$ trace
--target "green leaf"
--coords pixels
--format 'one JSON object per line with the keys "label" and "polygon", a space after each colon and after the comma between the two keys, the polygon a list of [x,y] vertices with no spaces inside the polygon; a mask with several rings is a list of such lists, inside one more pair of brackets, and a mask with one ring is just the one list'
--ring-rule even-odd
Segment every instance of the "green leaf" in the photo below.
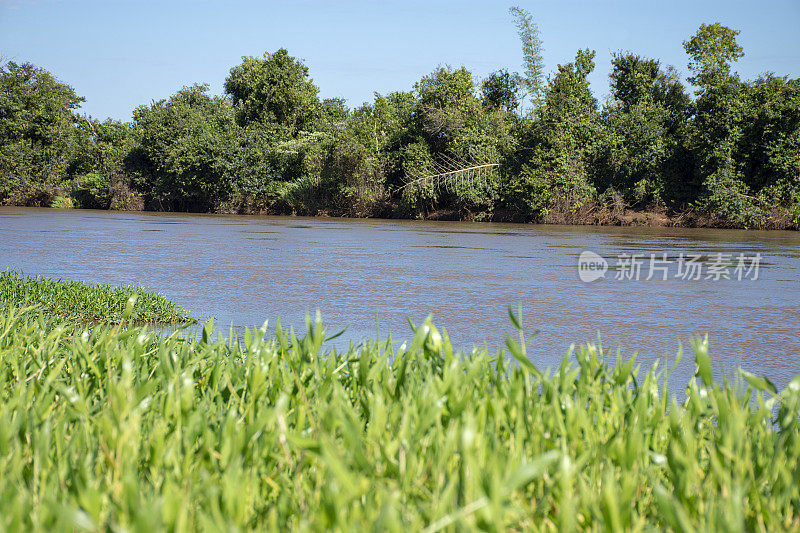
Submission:
{"label": "green leaf", "polygon": [[515,490],[542,476],[550,466],[560,458],[561,454],[558,450],[551,450],[534,459],[533,461],[522,465],[510,476],[506,482],[507,489],[511,491]]}
{"label": "green leaf", "polygon": [[515,315],[513,309],[510,307],[508,307],[508,313],[511,321],[514,326],[518,331],[522,329],[521,320],[521,303],[518,309],[518,315]]}
{"label": "green leaf", "polygon": [[128,320],[131,317],[138,298],[138,294],[133,294],[127,300],[125,309],[123,313],[124,320]]}
{"label": "green leaf", "polygon": [[696,337],[695,338],[692,343],[694,349],[696,364],[696,373],[701,379],[705,387],[713,385],[713,377],[709,352],[708,349],[708,338],[707,334],[704,338]]}
{"label": "green leaf", "polygon": [[513,358],[526,370],[537,375],[541,375],[536,367],[525,355],[522,349],[518,343],[512,339],[510,335],[506,336],[505,344]]}
{"label": "green leaf", "polygon": [[768,378],[761,376],[757,376],[740,368],[740,372],[747,382],[759,391],[767,391],[774,395],[777,395],[777,390],[775,386]]}
{"label": "green leaf", "polygon": [[662,517],[672,530],[683,532],[690,532],[696,530],[692,526],[686,511],[679,501],[661,484],[657,483],[654,488],[654,492],[658,506],[661,512]]}

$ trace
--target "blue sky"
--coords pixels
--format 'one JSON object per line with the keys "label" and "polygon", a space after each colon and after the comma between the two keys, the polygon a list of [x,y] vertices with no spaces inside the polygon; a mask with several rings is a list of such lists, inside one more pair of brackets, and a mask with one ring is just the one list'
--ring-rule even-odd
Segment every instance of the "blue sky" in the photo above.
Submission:
{"label": "blue sky", "polygon": [[212,93],[219,94],[228,71],[246,55],[258,55],[284,47],[293,55],[304,59],[323,97],[344,97],[352,107],[371,100],[373,93],[410,89],[419,78],[441,64],[468,67],[477,80],[499,67],[522,71],[521,50],[508,7],[515,4],[530,11],[540,26],[547,72],[572,59],[577,49],[587,47],[597,50],[597,69],[590,78],[595,95],[602,101],[607,94],[610,53],[619,50],[630,50],[675,66],[685,75],[687,60],[681,45],[704,22],[720,22],[742,32],[738,39],[747,55],[734,67],[745,79],[767,71],[800,78],[800,2],[794,0],[755,2],[751,0],[653,2],[625,0],[602,2],[594,0],[482,2],[441,0],[367,1],[358,0],[230,1],[0,0],[0,56],[18,61],[30,61],[48,69],[87,99],[82,111],[99,118],[130,119],[133,108],[170,95],[185,85],[209,82]]}

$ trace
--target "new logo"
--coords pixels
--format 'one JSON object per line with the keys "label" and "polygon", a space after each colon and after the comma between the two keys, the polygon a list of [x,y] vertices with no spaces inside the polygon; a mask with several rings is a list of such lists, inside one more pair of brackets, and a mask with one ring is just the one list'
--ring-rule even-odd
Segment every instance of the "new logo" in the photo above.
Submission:
{"label": "new logo", "polygon": [[578,268],[579,278],[584,282],[591,282],[604,277],[608,269],[608,262],[602,257],[596,253],[591,251],[585,251],[580,254]]}

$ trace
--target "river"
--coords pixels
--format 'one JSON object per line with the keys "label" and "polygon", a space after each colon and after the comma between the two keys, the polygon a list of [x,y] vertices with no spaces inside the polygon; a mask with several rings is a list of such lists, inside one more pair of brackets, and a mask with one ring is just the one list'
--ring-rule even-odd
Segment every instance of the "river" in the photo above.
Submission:
{"label": "river", "polygon": [[[377,325],[383,338],[390,330],[395,340],[412,337],[406,317],[418,324],[430,313],[437,325],[446,328],[456,345],[499,347],[513,330],[506,309],[522,304],[525,329],[539,332],[529,348],[530,357],[539,367],[556,366],[572,343],[597,342],[598,332],[606,349],[620,349],[625,358],[636,352],[644,367],[665,356],[673,360],[680,341],[688,353],[675,375],[683,379],[692,374],[691,336],[708,333],[716,372],[731,372],[740,365],[753,373],[764,374],[781,387],[800,372],[800,233],[660,228],[575,227],[514,224],[148,213],[12,208],[0,208],[0,269],[17,268],[28,274],[115,284],[140,284],[164,294],[201,317],[214,317],[217,326],[254,326],[281,318],[283,324],[303,331],[305,313],[320,311],[330,332],[347,327],[337,346],[375,336]],[[595,281],[581,281],[579,258],[584,251],[593,252],[598,276],[607,262],[609,269]]]}

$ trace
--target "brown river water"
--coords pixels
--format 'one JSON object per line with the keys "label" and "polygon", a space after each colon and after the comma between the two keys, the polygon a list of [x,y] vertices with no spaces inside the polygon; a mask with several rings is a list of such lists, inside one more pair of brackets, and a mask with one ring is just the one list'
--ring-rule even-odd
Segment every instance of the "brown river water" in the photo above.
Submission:
{"label": "brown river water", "polygon": [[[382,338],[390,331],[395,340],[410,339],[412,333],[406,317],[418,324],[430,313],[458,347],[487,346],[493,350],[501,346],[506,333],[514,333],[506,309],[521,303],[526,331],[540,330],[529,349],[530,358],[542,368],[557,366],[572,343],[597,342],[599,332],[605,349],[620,350],[625,358],[636,352],[643,367],[666,357],[672,361],[681,342],[688,353],[673,377],[683,382],[693,371],[690,342],[694,334],[708,334],[716,372],[732,373],[738,366],[769,377],[780,387],[800,372],[800,233],[656,228],[576,227],[512,224],[205,215],[10,208],[0,208],[0,269],[17,268],[28,274],[115,284],[140,284],[162,293],[203,318],[214,316],[216,326],[240,328],[280,320],[302,331],[306,312],[320,311],[330,333],[347,326],[345,334],[334,342],[337,348],[375,336],[377,323]],[[611,267],[602,278],[586,283],[579,274],[579,255],[585,251],[595,252]],[[699,280],[686,261],[695,254],[692,264],[701,268]],[[628,267],[639,263],[640,272]]]}

